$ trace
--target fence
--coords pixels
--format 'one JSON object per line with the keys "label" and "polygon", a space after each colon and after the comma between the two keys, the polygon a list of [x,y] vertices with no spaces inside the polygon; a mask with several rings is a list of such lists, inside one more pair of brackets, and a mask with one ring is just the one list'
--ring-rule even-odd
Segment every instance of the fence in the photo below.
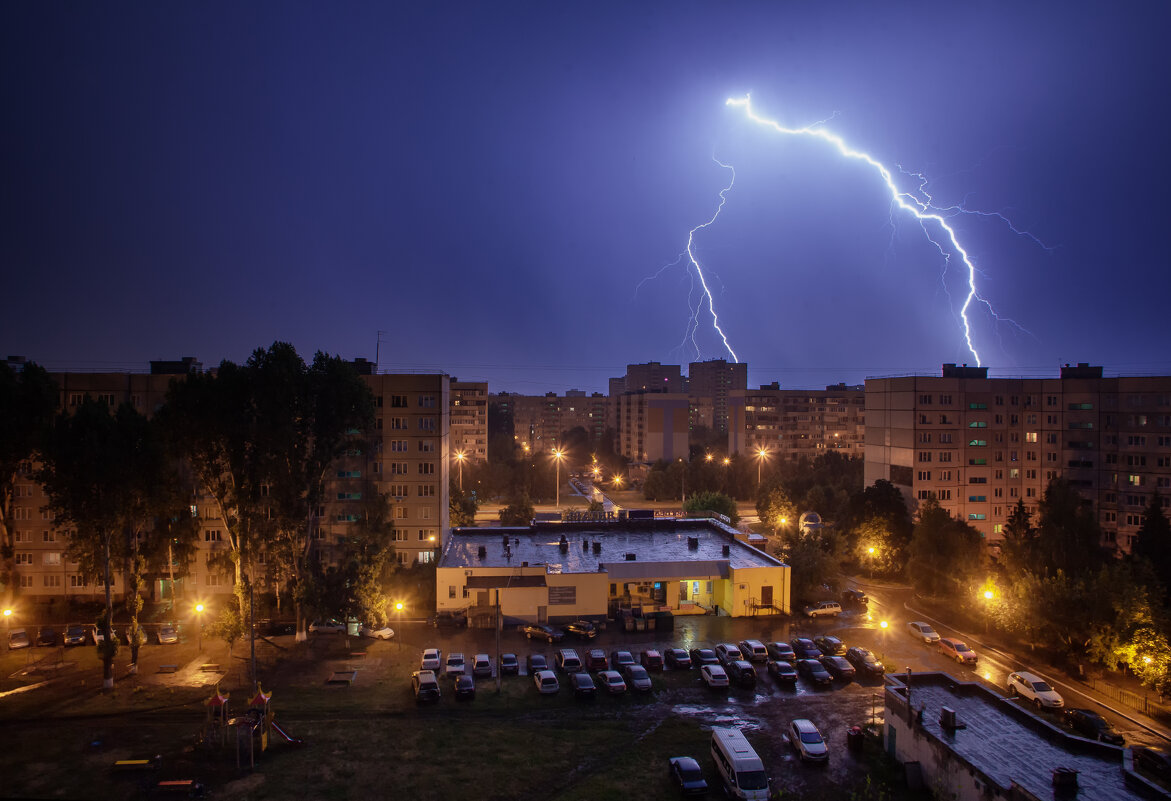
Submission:
{"label": "fence", "polygon": [[1168,715],[1168,710],[1156,699],[1151,699],[1145,694],[1141,695],[1094,678],[1089,678],[1085,681],[1096,691],[1125,706],[1129,707],[1150,717],[1162,717]]}

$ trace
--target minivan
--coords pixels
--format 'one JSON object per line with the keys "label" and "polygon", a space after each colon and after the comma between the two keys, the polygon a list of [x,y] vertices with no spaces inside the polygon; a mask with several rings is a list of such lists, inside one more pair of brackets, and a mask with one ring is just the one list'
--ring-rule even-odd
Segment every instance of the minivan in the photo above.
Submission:
{"label": "minivan", "polygon": [[719,774],[730,794],[735,798],[765,801],[770,797],[770,782],[761,760],[749,743],[741,730],[735,728],[713,727],[711,741],[711,753]]}
{"label": "minivan", "polygon": [[580,657],[575,649],[562,649],[558,651],[555,661],[557,668],[563,672],[568,673],[575,673],[583,670],[583,665]]}

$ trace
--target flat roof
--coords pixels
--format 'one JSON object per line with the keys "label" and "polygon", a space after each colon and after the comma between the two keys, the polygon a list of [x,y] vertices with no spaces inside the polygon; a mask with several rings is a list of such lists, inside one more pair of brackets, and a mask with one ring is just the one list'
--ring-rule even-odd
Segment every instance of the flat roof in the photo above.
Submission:
{"label": "flat roof", "polygon": [[[549,573],[596,573],[600,567],[618,576],[648,576],[656,571],[683,576],[697,574],[726,576],[729,569],[782,566],[783,562],[734,538],[734,531],[715,520],[661,520],[565,523],[538,523],[530,527],[453,528],[438,567],[477,568],[521,567],[526,561],[530,567],[544,565]],[[559,546],[563,535],[569,547],[563,552]],[[481,545],[486,551],[483,559],[478,555]],[[507,552],[503,543],[505,535],[509,538]],[[595,552],[595,544],[600,544],[600,551]],[[689,547],[692,539],[697,547]]]}
{"label": "flat roof", "polygon": [[[923,707],[922,728],[945,744],[956,754],[1007,790],[1014,782],[1040,798],[1053,798],[1052,773],[1057,767],[1078,770],[1078,797],[1100,801],[1129,800],[1142,797],[1125,785],[1122,768],[1122,749],[1066,736],[1063,732],[977,683],[958,681],[943,673],[924,673],[911,676],[910,705],[916,711]],[[943,706],[955,709],[957,722],[966,726],[953,731],[943,728],[938,720]],[[888,690],[904,697],[906,674],[893,674]]]}

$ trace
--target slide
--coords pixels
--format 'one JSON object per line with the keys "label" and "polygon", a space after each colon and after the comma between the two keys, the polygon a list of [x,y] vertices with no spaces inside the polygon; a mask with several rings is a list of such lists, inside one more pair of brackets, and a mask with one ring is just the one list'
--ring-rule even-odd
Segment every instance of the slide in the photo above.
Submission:
{"label": "slide", "polygon": [[303,744],[303,740],[299,738],[294,738],[287,733],[274,721],[270,723],[270,730],[280,736],[287,742],[291,744],[298,745]]}

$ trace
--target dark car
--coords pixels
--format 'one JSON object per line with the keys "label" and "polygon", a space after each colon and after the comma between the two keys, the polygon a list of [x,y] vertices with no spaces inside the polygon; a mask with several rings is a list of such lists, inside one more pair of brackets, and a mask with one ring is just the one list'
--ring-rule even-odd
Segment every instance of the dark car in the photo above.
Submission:
{"label": "dark car", "polygon": [[842,656],[833,656],[827,655],[822,657],[820,661],[829,673],[836,679],[848,681],[852,680],[856,674],[855,668]]}
{"label": "dark car", "polygon": [[839,638],[829,635],[823,635],[814,638],[813,642],[822,653],[823,655],[832,656],[841,656],[845,654],[847,649],[845,645]]}
{"label": "dark car", "polygon": [[725,667],[731,683],[741,687],[750,688],[755,686],[757,679],[756,672],[752,664],[745,660],[732,660]]}
{"label": "dark car", "polygon": [[64,644],[68,646],[84,645],[87,639],[87,633],[85,627],[80,624],[70,624],[65,631],[64,640]]}
{"label": "dark car", "polygon": [[794,651],[795,657],[799,660],[813,659],[814,660],[818,659],[822,654],[812,640],[807,638],[794,638],[789,642]]}
{"label": "dark car", "polygon": [[863,591],[850,589],[843,592],[841,596],[841,604],[843,608],[850,609],[863,609],[867,608],[869,602],[869,598]]}
{"label": "dark car", "polygon": [[585,661],[586,670],[593,672],[603,671],[609,669],[609,662],[603,649],[592,649],[587,653]]}
{"label": "dark car", "polygon": [[713,649],[703,648],[696,648],[690,650],[689,654],[692,664],[700,668],[704,665],[719,664],[719,660]]}
{"label": "dark car", "polygon": [[669,772],[673,783],[683,795],[707,795],[708,785],[703,777],[703,773],[697,761],[690,757],[674,757],[669,760]]}
{"label": "dark car", "polygon": [[455,679],[454,692],[457,701],[462,700],[469,701],[474,699],[475,695],[475,683],[472,677],[465,674],[460,674]]}
{"label": "dark car", "polygon": [[566,628],[567,633],[571,634],[581,639],[591,639],[597,636],[597,628],[591,623],[584,620],[577,620],[567,625]]}
{"label": "dark car", "polygon": [[467,617],[465,612],[461,611],[438,611],[433,620],[435,627],[467,627]]}
{"label": "dark car", "polygon": [[757,663],[766,663],[768,656],[767,649],[763,643],[758,640],[749,639],[739,641],[738,646],[745,660]]}
{"label": "dark car", "polygon": [[57,631],[51,627],[46,626],[41,628],[38,634],[36,642],[36,646],[53,646],[57,645],[59,635]]}
{"label": "dark car", "polygon": [[660,671],[663,670],[664,664],[663,658],[659,651],[653,649],[649,649],[642,652],[640,656],[640,664],[648,670]]}
{"label": "dark car", "polygon": [[527,624],[522,626],[521,630],[528,639],[544,639],[550,644],[554,642],[559,641],[564,638],[564,632],[543,624]]}
{"label": "dark car", "polygon": [[802,659],[797,662],[796,667],[799,675],[811,683],[819,685],[829,685],[833,683],[833,678],[820,661],[813,659]]}
{"label": "dark car", "polygon": [[549,669],[547,660],[544,654],[536,653],[528,654],[526,662],[528,675],[532,675],[538,671]]}
{"label": "dark car", "polygon": [[1149,747],[1134,747],[1133,752],[1134,764],[1143,771],[1165,782],[1171,783],[1171,755],[1161,749]]}
{"label": "dark car", "polygon": [[1124,744],[1124,738],[1114,728],[1111,724],[1095,711],[1084,709],[1067,709],[1064,714],[1065,721],[1075,732],[1085,737],[1120,746]]}
{"label": "dark car", "polygon": [[438,701],[442,695],[435,672],[430,670],[420,670],[412,672],[412,687],[417,703],[432,702]]}
{"label": "dark car", "polygon": [[852,664],[859,675],[873,677],[883,677],[885,670],[884,665],[867,649],[856,646],[848,649],[845,655],[846,659]]}
{"label": "dark car", "polygon": [[627,651],[613,651],[610,655],[610,666],[612,670],[620,672],[627,666],[637,664],[637,663],[631,652]]}
{"label": "dark car", "polygon": [[777,682],[791,684],[796,682],[798,675],[796,669],[788,661],[769,661],[767,667],[768,672]]}
{"label": "dark car", "polygon": [[570,685],[576,697],[583,699],[591,699],[595,697],[597,689],[594,681],[590,674],[585,672],[570,674]]}
{"label": "dark car", "polygon": [[680,648],[668,648],[664,654],[666,666],[675,669],[690,669],[692,665],[691,658],[687,651]]}
{"label": "dark car", "polygon": [[519,664],[517,655],[513,653],[505,653],[501,655],[499,668],[502,675],[507,674],[518,674],[519,670]]}
{"label": "dark car", "polygon": [[791,645],[787,643],[779,641],[775,641],[767,644],[766,648],[769,658],[776,661],[780,661],[792,663],[797,658]]}

